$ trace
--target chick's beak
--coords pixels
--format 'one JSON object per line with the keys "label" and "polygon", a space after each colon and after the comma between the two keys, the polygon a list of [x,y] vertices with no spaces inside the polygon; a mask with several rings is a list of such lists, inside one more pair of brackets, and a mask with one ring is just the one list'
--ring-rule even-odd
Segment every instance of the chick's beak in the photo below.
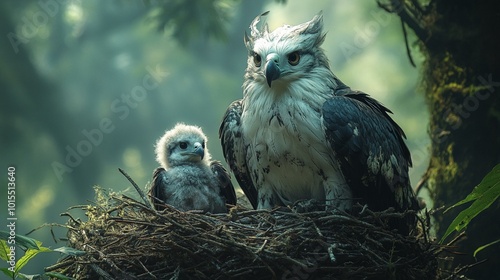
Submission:
{"label": "chick's beak", "polygon": [[193,153],[200,156],[202,160],[204,157],[204,149],[201,143],[197,142],[194,145],[194,149]]}

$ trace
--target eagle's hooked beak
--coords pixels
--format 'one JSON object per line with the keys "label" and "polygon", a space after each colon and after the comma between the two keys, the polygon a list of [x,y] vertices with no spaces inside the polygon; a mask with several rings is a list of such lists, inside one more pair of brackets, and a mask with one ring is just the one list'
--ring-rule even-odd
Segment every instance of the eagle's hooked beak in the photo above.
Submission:
{"label": "eagle's hooked beak", "polygon": [[197,142],[194,145],[194,149],[193,153],[201,157],[201,160],[203,160],[204,156],[204,149],[201,143]]}
{"label": "eagle's hooked beak", "polygon": [[271,54],[267,57],[267,61],[265,67],[265,72],[266,80],[270,88],[272,82],[280,77],[281,71],[278,65],[279,59],[278,61],[278,56],[275,54]]}

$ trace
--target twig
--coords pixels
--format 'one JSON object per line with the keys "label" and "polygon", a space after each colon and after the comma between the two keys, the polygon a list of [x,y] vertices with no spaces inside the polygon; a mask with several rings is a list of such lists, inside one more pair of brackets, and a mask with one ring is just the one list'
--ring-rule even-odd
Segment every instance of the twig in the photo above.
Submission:
{"label": "twig", "polygon": [[134,181],[123,169],[119,168],[118,169],[127,179],[134,187],[141,197],[145,203],[145,204],[150,206],[153,210],[154,208],[150,201],[147,199],[145,194],[144,193]]}
{"label": "twig", "polygon": [[69,217],[71,221],[77,225],[80,225],[80,221],[74,218],[70,213],[66,212],[60,214],[61,217],[65,216]]}
{"label": "twig", "polygon": [[97,265],[92,263],[90,266],[98,275],[102,277],[106,280],[114,280],[114,278],[105,271],[102,269]]}
{"label": "twig", "polygon": [[67,260],[63,260],[55,264],[44,268],[45,271],[48,272],[56,270],[69,266],[74,263],[74,260],[72,259],[65,259]]}
{"label": "twig", "polygon": [[412,57],[411,52],[411,51],[408,40],[408,36],[406,28],[405,23],[401,17],[401,22],[404,38],[407,55],[409,59],[411,65],[415,68],[416,68],[416,65]]}
{"label": "twig", "polygon": [[267,243],[268,243],[268,239],[265,239],[262,245],[255,253],[255,254],[259,254],[264,248]]}
{"label": "twig", "polygon": [[461,266],[456,268],[448,277],[443,279],[443,280],[462,279],[463,279],[460,274],[461,274],[471,268],[479,265],[487,261],[486,259],[472,264],[466,265]]}
{"label": "twig", "polygon": [[422,6],[419,2],[418,0],[410,0],[410,1],[412,4],[416,9],[419,13],[421,15],[425,12]]}
{"label": "twig", "polygon": [[427,183],[429,178],[429,167],[427,167],[427,169],[423,175],[422,174],[421,178],[416,185],[415,190],[415,194],[419,194],[422,188],[427,187]]}
{"label": "twig", "polygon": [[465,231],[460,232],[455,238],[454,238],[449,242],[445,245],[448,247],[450,247],[455,243],[460,240],[466,235]]}
{"label": "twig", "polygon": [[376,0],[379,7],[390,13],[395,13],[399,15],[402,21],[408,25],[414,32],[420,40],[424,42],[429,39],[429,33],[414,16],[415,12],[411,10],[405,2],[405,0],[390,0],[390,4],[383,4],[380,0]]}
{"label": "twig", "polygon": [[157,279],[157,277],[149,271],[145,265],[139,260],[139,263],[141,266],[145,271],[148,275],[154,279]]}

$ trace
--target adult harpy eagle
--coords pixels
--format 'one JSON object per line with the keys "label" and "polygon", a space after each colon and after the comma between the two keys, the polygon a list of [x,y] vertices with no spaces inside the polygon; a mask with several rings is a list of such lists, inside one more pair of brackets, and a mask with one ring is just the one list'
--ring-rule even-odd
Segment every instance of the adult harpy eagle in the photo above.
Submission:
{"label": "adult harpy eagle", "polygon": [[267,26],[258,27],[260,19],[266,12],[251,22],[251,36],[245,35],[245,44],[249,52],[243,87],[243,99],[233,102],[226,111],[219,132],[225,158],[239,183],[254,208],[270,208],[280,205],[289,205],[301,199],[316,199],[330,206],[345,210],[357,202],[368,205],[371,210],[382,210],[392,206],[399,211],[419,208],[409,182],[408,169],[411,165],[410,153],[403,140],[405,136],[402,130],[389,116],[390,111],[365,93],[353,90],[344,84],[331,72],[327,58],[320,47],[325,37],[321,12],[308,22],[294,26],[286,25],[270,32]]}
{"label": "adult harpy eagle", "polygon": [[211,161],[211,157],[206,146],[207,138],[199,127],[186,125],[180,123],[163,135],[156,143],[156,158],[160,165],[154,172],[149,195],[157,210],[162,209],[161,204],[163,202],[183,211],[192,210],[201,210],[212,213],[223,213],[227,212],[226,204],[236,205],[236,195],[228,173],[219,161]]}

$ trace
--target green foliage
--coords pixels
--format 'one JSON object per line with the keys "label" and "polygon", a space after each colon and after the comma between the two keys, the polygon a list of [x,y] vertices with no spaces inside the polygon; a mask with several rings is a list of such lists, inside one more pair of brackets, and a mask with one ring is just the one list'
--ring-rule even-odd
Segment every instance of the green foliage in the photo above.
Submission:
{"label": "green foliage", "polygon": [[0,231],[0,258],[8,263],[11,260],[9,259],[10,247],[14,244],[16,248],[18,246],[24,249],[25,251],[24,255],[20,258],[16,258],[15,263],[15,267],[13,271],[8,268],[0,268],[1,271],[10,278],[14,279],[18,277],[22,279],[31,279],[36,276],[37,277],[45,276],[60,279],[72,279],[58,273],[45,273],[41,275],[30,276],[20,273],[20,270],[31,260],[40,253],[49,252],[58,252],[72,256],[77,256],[85,254],[85,252],[68,247],[63,247],[52,249],[42,246],[42,242],[22,235],[16,234],[15,237],[15,243],[8,245],[10,234],[6,231]]}
{"label": "green foliage", "polygon": [[[443,243],[446,238],[454,231],[460,232],[465,229],[472,219],[489,207],[492,203],[496,201],[500,195],[500,164],[497,164],[483,179],[466,198],[449,207],[445,212],[460,205],[473,201],[473,203],[466,209],[460,212],[450,225],[441,239],[439,243]],[[479,252],[483,248],[478,248]],[[493,244],[485,245],[486,247]]]}
{"label": "green foliage", "polygon": [[[8,255],[10,252],[9,246],[7,245],[7,241],[3,239],[1,239],[0,242],[0,259],[1,259],[7,262],[9,259]],[[14,272],[9,270],[8,268],[0,268],[1,271],[10,278],[14,278]]]}
{"label": "green foliage", "polygon": [[500,242],[500,239],[497,240],[492,242],[491,242],[485,245],[479,247],[474,251],[473,256],[475,258],[479,252],[488,247]]}
{"label": "green foliage", "polygon": [[[193,39],[201,37],[204,38],[214,38],[218,40],[227,40],[227,30],[230,21],[234,14],[236,4],[239,4],[240,0],[212,0],[198,1],[195,5],[193,1],[173,0],[169,0],[162,2],[160,6],[152,11],[152,17],[156,22],[159,30],[170,30],[173,37],[183,45],[185,45]],[[286,4],[287,0],[275,0],[276,3],[282,4]]]}
{"label": "green foliage", "polygon": [[52,250],[58,252],[65,254],[65,255],[74,256],[80,256],[86,254],[86,252],[84,251],[79,250],[69,247],[60,247]]}
{"label": "green foliage", "polygon": [[[17,246],[20,246],[25,249],[39,249],[38,244],[34,239],[21,235],[17,234],[15,236],[15,242]],[[9,232],[5,231],[0,231],[0,240],[3,240],[8,241],[10,236]]]}
{"label": "green foliage", "polygon": [[178,40],[183,45],[187,44],[192,38],[201,37],[213,37],[217,39],[226,39],[227,31],[226,31],[228,23],[231,17],[231,13],[234,8],[232,1],[226,0],[218,0],[200,1],[195,4],[189,1],[175,0],[171,0],[166,2],[160,7],[153,11],[153,17],[157,22],[159,30],[168,29],[172,31],[172,36]]}
{"label": "green foliage", "polygon": [[25,254],[18,260],[17,260],[15,269],[14,273],[18,274],[20,270],[33,258],[39,253],[46,252],[52,252],[52,250],[46,247],[41,246],[42,242],[35,240],[34,240],[38,246],[38,249],[31,249],[26,250]]}

